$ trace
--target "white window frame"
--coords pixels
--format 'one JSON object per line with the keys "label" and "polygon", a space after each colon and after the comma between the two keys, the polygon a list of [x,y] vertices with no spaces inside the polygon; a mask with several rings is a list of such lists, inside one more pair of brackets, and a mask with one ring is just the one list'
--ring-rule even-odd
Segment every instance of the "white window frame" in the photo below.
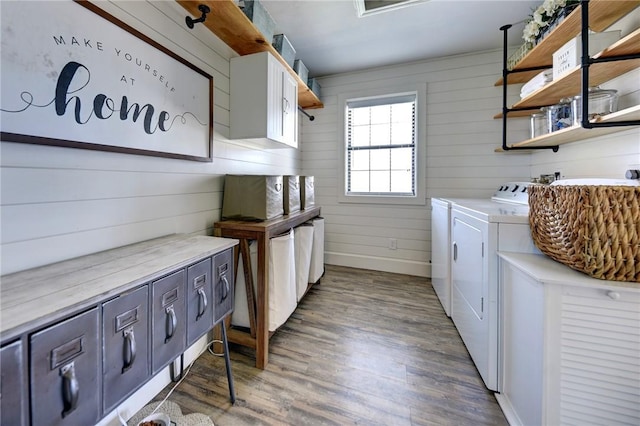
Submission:
{"label": "white window frame", "polygon": [[[414,83],[404,85],[364,90],[342,94],[338,96],[339,114],[338,121],[340,150],[339,169],[343,171],[339,175],[339,185],[338,202],[345,203],[389,204],[396,205],[426,205],[425,190],[426,157],[425,153],[426,141],[426,83]],[[347,115],[348,103],[387,97],[393,98],[410,94],[416,94],[415,129],[416,133],[415,152],[415,195],[392,195],[348,194],[347,189],[348,162],[347,145]]]}

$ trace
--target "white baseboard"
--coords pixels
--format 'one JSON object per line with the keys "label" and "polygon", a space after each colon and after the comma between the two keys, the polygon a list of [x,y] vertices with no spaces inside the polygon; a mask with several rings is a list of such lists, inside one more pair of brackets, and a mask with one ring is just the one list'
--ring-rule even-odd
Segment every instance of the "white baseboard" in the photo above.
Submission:
{"label": "white baseboard", "polygon": [[329,252],[325,252],[325,264],[351,267],[372,270],[410,275],[424,277],[431,277],[431,265],[427,262],[421,262],[408,260],[389,258],[374,257],[341,253]]}

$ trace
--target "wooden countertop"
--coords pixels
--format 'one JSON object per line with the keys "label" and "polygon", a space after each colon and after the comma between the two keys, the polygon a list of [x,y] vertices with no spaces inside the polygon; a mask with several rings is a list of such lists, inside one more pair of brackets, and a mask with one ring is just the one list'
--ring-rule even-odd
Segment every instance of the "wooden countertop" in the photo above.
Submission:
{"label": "wooden countertop", "polygon": [[233,239],[175,234],[48,265],[0,277],[0,339],[4,341],[14,338],[25,332],[54,322],[68,315],[91,306],[178,269],[237,245],[238,241]]}

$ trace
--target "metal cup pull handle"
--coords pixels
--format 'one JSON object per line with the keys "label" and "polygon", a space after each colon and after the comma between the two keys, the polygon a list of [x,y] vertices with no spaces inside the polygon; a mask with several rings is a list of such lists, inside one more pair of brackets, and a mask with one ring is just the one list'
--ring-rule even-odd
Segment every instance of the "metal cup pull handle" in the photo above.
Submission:
{"label": "metal cup pull handle", "polygon": [[61,414],[63,419],[65,417],[75,410],[77,406],[79,397],[79,384],[75,372],[74,362],[64,365],[60,370],[60,374],[62,377],[62,388],[63,406],[64,408]]}
{"label": "metal cup pull handle", "polygon": [[282,185],[283,187],[282,183],[277,183],[276,182],[275,187],[276,192],[280,192],[282,189]]}
{"label": "metal cup pull handle", "polygon": [[123,347],[123,363],[122,372],[123,374],[132,367],[136,357],[136,344],[133,327],[129,327],[123,331],[124,342]]}
{"label": "metal cup pull handle", "polygon": [[196,318],[196,321],[200,319],[204,314],[208,304],[208,302],[206,294],[203,288],[199,288],[198,291],[198,314]]}
{"label": "metal cup pull handle", "polygon": [[224,301],[227,297],[230,290],[230,285],[226,277],[226,275],[222,275],[221,277],[221,281],[223,281],[224,285],[222,289],[222,296],[221,301]]}
{"label": "metal cup pull handle", "polygon": [[177,318],[173,306],[173,304],[165,309],[166,315],[166,325],[165,323],[166,331],[165,344],[169,342],[169,341],[174,335],[177,324]]}

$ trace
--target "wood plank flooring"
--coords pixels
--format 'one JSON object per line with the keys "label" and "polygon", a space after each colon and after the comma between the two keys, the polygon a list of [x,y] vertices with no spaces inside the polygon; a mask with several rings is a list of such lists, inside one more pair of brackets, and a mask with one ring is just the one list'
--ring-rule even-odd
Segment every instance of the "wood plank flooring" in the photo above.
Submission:
{"label": "wood plank flooring", "polygon": [[[486,389],[450,319],[446,317],[428,280],[423,278],[327,265],[321,283],[312,287],[288,321],[271,338],[270,362],[265,370],[255,369],[253,350],[233,345],[230,350],[237,397],[235,405],[230,404],[223,358],[205,353],[194,364],[186,378],[168,398],[182,406],[184,414],[199,412],[209,415],[216,426],[237,425],[507,425],[506,421],[492,393]],[[171,384],[156,399],[161,399],[170,390]]]}

